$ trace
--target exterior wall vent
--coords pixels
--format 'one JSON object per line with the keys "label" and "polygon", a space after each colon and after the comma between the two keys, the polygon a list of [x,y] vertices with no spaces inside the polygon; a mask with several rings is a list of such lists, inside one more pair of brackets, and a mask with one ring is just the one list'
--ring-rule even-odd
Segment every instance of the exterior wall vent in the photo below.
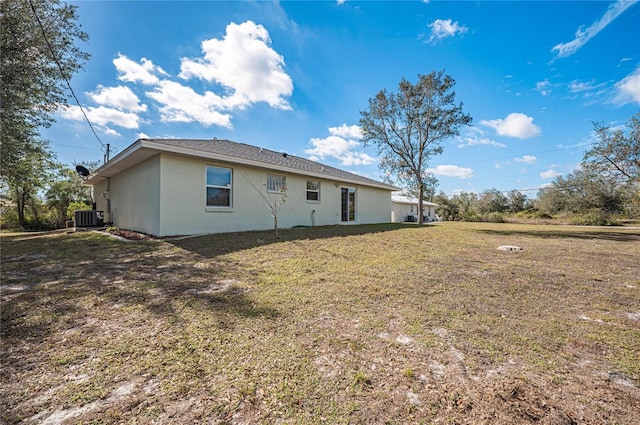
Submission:
{"label": "exterior wall vent", "polygon": [[75,227],[95,227],[104,225],[104,211],[90,210],[81,211],[75,211],[74,216]]}

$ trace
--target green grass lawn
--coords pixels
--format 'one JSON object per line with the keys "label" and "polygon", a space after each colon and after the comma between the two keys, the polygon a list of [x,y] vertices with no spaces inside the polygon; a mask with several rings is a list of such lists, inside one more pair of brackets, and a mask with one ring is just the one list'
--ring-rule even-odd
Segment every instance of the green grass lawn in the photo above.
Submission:
{"label": "green grass lawn", "polygon": [[[637,229],[469,223],[444,223],[433,226],[401,225],[340,226],[281,230],[281,239],[275,239],[272,232],[246,232],[161,241],[124,242],[96,232],[1,234],[2,290],[0,417],[2,423],[212,423],[216,424],[279,423],[466,423],[623,424],[640,423],[640,233]],[[518,245],[523,252],[498,251],[499,245]]]}

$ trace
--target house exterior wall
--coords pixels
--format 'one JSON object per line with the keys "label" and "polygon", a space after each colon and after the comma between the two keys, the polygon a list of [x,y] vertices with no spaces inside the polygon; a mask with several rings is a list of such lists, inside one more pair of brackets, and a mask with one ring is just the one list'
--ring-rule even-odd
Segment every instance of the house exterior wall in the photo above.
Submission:
{"label": "house exterior wall", "polygon": [[108,189],[109,180],[104,180],[92,186],[93,199],[96,205],[96,209],[104,212],[104,222],[107,223],[113,222],[109,213],[109,208],[107,200],[105,197]]}
{"label": "house exterior wall", "polygon": [[392,222],[397,223],[403,222],[407,221],[407,215],[413,215],[417,217],[418,213],[417,209],[417,205],[414,205],[402,203],[392,202]]}
{"label": "house exterior wall", "polygon": [[161,156],[157,155],[102,182],[94,187],[94,197],[97,209],[105,212],[105,222],[112,223],[117,227],[125,229],[138,231],[154,235],[159,235],[161,231],[160,214],[158,214],[160,203],[161,169]]}
{"label": "house exterior wall", "polygon": [[[418,214],[417,204],[412,204],[396,202],[392,202],[392,222],[396,223],[403,222],[407,221],[407,215],[414,215],[417,220]],[[424,221],[431,221],[435,220],[435,207],[430,205],[424,205],[423,209],[424,213]]]}
{"label": "house exterior wall", "polygon": [[436,218],[435,211],[435,207],[433,206],[425,206],[424,209],[425,220],[432,221],[434,221]]}
{"label": "house exterior wall", "polygon": [[[106,215],[105,220],[113,222],[115,226],[161,236],[214,233],[254,230],[264,230],[273,228],[273,220],[263,196],[272,204],[281,198],[281,194],[266,192],[267,174],[286,175],[287,199],[278,209],[278,224],[280,228],[341,224],[341,188],[346,187],[356,188],[356,224],[389,222],[391,218],[390,190],[381,189],[288,173],[162,153],[128,170],[110,178],[111,215]],[[207,165],[232,168],[232,208],[206,207],[206,169]],[[320,181],[320,202],[307,201],[307,180]],[[106,200],[98,195],[106,190],[106,183],[102,182],[93,189],[101,200],[97,208],[107,211]]]}
{"label": "house exterior wall", "polygon": [[389,223],[391,219],[391,197],[390,191],[366,186],[357,186],[357,191],[356,198],[358,206],[356,213],[357,223],[361,224],[378,223]]}

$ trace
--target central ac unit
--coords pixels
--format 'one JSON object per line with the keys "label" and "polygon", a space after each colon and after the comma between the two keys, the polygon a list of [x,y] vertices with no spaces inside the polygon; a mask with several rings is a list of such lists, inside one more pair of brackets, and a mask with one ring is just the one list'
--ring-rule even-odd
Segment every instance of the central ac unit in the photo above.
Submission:
{"label": "central ac unit", "polygon": [[95,210],[78,210],[80,211],[75,211],[74,216],[75,227],[95,227],[104,225],[104,212]]}

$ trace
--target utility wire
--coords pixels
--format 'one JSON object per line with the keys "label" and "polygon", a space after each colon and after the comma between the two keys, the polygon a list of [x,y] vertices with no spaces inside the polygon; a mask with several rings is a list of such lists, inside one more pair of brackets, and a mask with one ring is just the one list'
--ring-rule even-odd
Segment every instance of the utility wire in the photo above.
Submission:
{"label": "utility wire", "polygon": [[484,162],[495,161],[505,159],[513,159],[514,157],[538,154],[552,152],[569,149],[578,148],[582,148],[582,146],[575,146],[565,146],[553,149],[546,150],[533,152],[528,152],[500,157],[492,158],[487,158],[479,160],[469,161],[458,163],[461,165],[467,165],[471,164]]}
{"label": "utility wire", "polygon": [[55,52],[48,39],[43,25],[38,15],[32,0],[28,0],[35,18],[41,30],[44,39],[48,47],[50,54],[60,71],[60,73],[80,110],[95,137],[101,145],[104,150],[106,150],[107,156],[109,155],[109,148],[101,140],[94,128],[86,113],[74,91],[68,79],[66,78],[63,67],[56,56]]}

